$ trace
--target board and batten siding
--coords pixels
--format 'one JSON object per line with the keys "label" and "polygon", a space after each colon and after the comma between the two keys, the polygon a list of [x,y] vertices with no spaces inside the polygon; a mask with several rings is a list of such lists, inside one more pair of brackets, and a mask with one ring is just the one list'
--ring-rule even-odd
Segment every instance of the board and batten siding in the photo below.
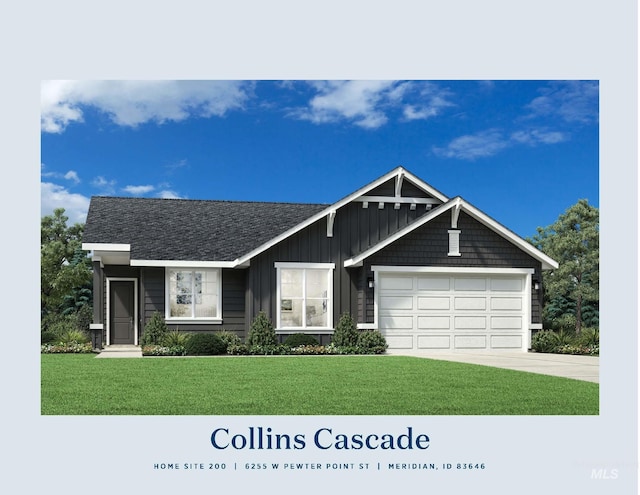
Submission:
{"label": "board and batten siding", "polygon": [[[168,321],[168,326],[173,329],[177,328],[182,331],[189,332],[208,332],[226,330],[236,332],[240,337],[244,337],[246,328],[245,315],[245,293],[247,270],[222,269],[222,324],[190,324],[186,323],[174,324]],[[150,320],[154,312],[159,311],[164,317],[166,304],[165,275],[165,268],[148,267],[141,269],[141,287],[142,299],[141,310],[142,328]]]}
{"label": "board and batten siding", "polygon": [[413,222],[428,211],[423,207],[411,210],[409,204],[403,204],[396,210],[393,203],[386,203],[383,209],[378,209],[378,203],[371,204],[365,209],[361,203],[349,203],[338,210],[335,217],[332,237],[327,237],[327,221],[326,217],[294,234],[252,259],[250,268],[249,279],[248,317],[251,321],[260,311],[264,311],[271,320],[275,322],[277,311],[276,291],[277,287],[275,263],[280,262],[315,263],[335,263],[333,286],[333,320],[334,326],[342,313],[348,312],[359,322],[365,322],[366,278],[364,271],[360,267],[344,268],[344,261],[382,241]]}
{"label": "board and batten siding", "polygon": [[[378,265],[403,266],[453,267],[530,268],[534,269],[533,279],[541,281],[541,263],[504,238],[482,224],[464,212],[460,212],[457,229],[460,230],[460,256],[448,256],[448,230],[450,230],[450,215],[446,214],[437,217],[365,260],[364,266],[367,276],[373,277],[371,266]],[[531,300],[532,323],[541,323],[542,289],[536,291],[532,283]],[[373,292],[366,292],[366,322],[374,322],[374,301]]]}

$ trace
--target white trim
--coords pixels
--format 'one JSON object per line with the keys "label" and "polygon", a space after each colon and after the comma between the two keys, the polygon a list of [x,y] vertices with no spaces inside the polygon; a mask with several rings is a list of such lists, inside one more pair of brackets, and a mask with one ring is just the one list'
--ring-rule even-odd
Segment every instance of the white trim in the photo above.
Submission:
{"label": "white trim", "polygon": [[376,325],[373,323],[357,323],[357,329],[364,330],[373,330],[377,329]]}
{"label": "white trim", "polygon": [[123,244],[101,243],[82,243],[81,248],[86,251],[102,251],[125,252],[130,252],[131,244]]}
{"label": "white trim", "polygon": [[333,237],[333,231],[334,223],[336,215],[336,210],[333,210],[328,213],[327,218],[327,237]]}
{"label": "white trim", "polygon": [[443,202],[448,201],[448,198],[441,193],[401,167],[397,168],[339,201],[329,206],[325,209],[313,216],[260,246],[235,261],[236,265],[242,265],[257,255],[263,252],[324,217],[332,210],[336,210],[362,196],[367,192],[372,190],[401,173],[404,174],[405,179],[409,181],[432,196]]}
{"label": "white trim", "polygon": [[301,269],[328,269],[335,270],[335,263],[311,263],[289,262],[275,262],[274,265],[275,268]]}
{"label": "white trim", "polygon": [[542,270],[558,268],[558,263],[554,260],[497,222],[475,208],[460,197],[456,197],[424,215],[419,219],[372,247],[358,255],[345,261],[344,267],[362,266],[362,261],[430,221],[450,209],[459,205],[461,209],[480,222],[542,263]]}
{"label": "white trim", "polygon": [[237,266],[236,261],[188,261],[166,260],[138,260],[132,259],[129,264],[132,266],[160,267],[171,268],[233,268]]}
{"label": "white trim", "polygon": [[134,313],[133,317],[134,323],[134,345],[138,345],[138,322],[139,318],[138,299],[138,279],[131,277],[106,277],[106,346],[110,345],[111,336],[110,319],[110,286],[111,282],[133,282],[134,288]]}
{"label": "white trim", "polygon": [[370,268],[375,274],[379,272],[423,273],[435,273],[468,274],[507,275],[523,275],[532,274],[536,271],[531,268],[512,268],[490,267],[452,267],[440,266],[436,267],[432,266],[381,266],[375,265]]}
{"label": "white trim", "polygon": [[369,196],[365,195],[354,199],[353,202],[372,203],[400,203],[414,205],[422,204],[429,205],[438,205],[444,202],[437,199],[429,198],[399,197],[389,196]]}
{"label": "white trim", "polygon": [[[223,286],[222,271],[220,267],[184,266],[171,265],[165,267],[165,322],[172,324],[221,324],[223,320],[222,315],[223,315],[222,298]],[[186,317],[182,316],[178,317],[171,317],[170,314],[171,309],[170,304],[170,276],[169,271],[175,269],[182,271],[193,271],[206,269],[213,270],[217,270],[218,274],[218,289],[217,306],[218,314],[214,317]]]}
{"label": "white trim", "polygon": [[[276,269],[276,333],[293,333],[306,332],[329,333],[333,332],[333,309],[334,305],[333,300],[334,296],[333,281],[335,267],[335,263],[308,263],[286,262],[277,262],[273,264]],[[309,327],[305,325],[298,327],[281,327],[281,269],[318,270],[327,270],[327,327]],[[303,300],[306,300],[306,290],[304,280],[303,283]],[[303,307],[303,320],[304,322],[305,311]]]}

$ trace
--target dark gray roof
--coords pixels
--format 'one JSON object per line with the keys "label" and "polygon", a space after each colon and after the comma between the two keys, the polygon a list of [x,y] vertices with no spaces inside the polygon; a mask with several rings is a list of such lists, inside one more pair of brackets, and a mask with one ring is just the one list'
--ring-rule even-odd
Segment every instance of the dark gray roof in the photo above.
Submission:
{"label": "dark gray roof", "polygon": [[83,239],[84,243],[131,244],[131,259],[142,260],[218,261],[233,261],[281,234],[326,208],[329,205],[281,203],[135,198],[95,196],[91,198]]}

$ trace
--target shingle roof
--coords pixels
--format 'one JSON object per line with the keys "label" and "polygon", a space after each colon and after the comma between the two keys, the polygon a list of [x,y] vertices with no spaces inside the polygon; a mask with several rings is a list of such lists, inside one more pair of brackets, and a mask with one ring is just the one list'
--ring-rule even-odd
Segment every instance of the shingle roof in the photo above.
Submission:
{"label": "shingle roof", "polygon": [[214,261],[233,261],[325,209],[328,205],[308,204],[251,202],[168,199],[132,198],[92,196],[83,237],[83,243],[131,244],[131,259],[142,260]]}

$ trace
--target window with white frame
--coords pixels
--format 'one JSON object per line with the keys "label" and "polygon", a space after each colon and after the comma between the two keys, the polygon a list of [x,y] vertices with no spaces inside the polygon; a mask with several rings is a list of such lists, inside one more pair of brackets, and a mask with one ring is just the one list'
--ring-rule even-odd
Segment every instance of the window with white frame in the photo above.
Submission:
{"label": "window with white frame", "polygon": [[167,298],[166,319],[214,320],[222,318],[221,303],[221,280],[220,269],[197,269],[170,268],[166,269],[167,277]]}
{"label": "window with white frame", "polygon": [[316,264],[276,263],[278,304],[277,327],[283,330],[331,329],[333,325],[332,310],[333,276],[334,264]]}

